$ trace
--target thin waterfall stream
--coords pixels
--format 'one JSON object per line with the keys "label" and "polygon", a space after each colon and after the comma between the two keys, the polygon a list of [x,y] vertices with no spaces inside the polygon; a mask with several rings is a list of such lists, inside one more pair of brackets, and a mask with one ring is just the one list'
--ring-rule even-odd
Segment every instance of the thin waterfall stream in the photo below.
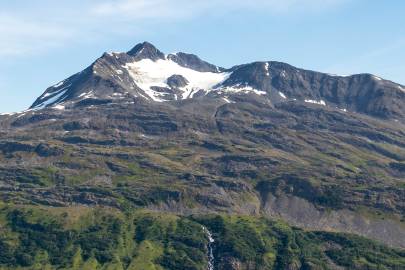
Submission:
{"label": "thin waterfall stream", "polygon": [[203,226],[203,229],[206,234],[208,239],[208,243],[207,247],[208,251],[208,265],[207,269],[210,270],[214,270],[214,260],[215,260],[213,252],[213,244],[215,241],[211,233],[207,228]]}

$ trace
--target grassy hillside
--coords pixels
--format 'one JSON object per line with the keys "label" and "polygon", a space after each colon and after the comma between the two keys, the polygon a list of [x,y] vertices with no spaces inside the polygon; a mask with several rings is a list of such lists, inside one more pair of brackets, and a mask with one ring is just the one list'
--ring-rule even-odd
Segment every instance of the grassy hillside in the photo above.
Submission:
{"label": "grassy hillside", "polygon": [[368,237],[392,246],[405,248],[404,190],[405,168],[405,133],[401,123],[380,120],[334,108],[288,102],[274,107],[253,98],[234,104],[205,99],[183,103],[159,104],[144,102],[102,104],[74,109],[29,111],[21,115],[3,117],[0,122],[0,200],[3,204],[0,213],[0,264],[3,269],[133,269],[141,270],[184,269],[207,269],[208,238],[203,229],[204,225],[214,236],[215,269],[290,269],[404,269],[404,253],[354,235],[334,233],[328,231],[351,233]]}
{"label": "grassy hillside", "polygon": [[257,217],[221,215],[204,215],[185,217],[156,212],[138,211],[129,211],[125,213],[108,208],[69,207],[65,208],[1,205],[0,213],[0,269],[88,269],[119,270],[123,269],[146,270],[180,269],[193,270],[206,270],[208,262],[208,238],[203,226],[211,232],[214,238],[213,251],[215,259],[215,269],[377,269],[405,269],[405,252],[389,248],[357,236],[334,233],[306,231],[289,226],[285,223]]}

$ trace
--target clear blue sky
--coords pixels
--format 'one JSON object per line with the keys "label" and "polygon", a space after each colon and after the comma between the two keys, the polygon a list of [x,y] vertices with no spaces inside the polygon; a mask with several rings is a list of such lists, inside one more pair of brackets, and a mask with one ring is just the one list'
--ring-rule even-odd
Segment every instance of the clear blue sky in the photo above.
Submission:
{"label": "clear blue sky", "polygon": [[105,51],[127,51],[137,43],[146,40],[151,42],[166,53],[181,51],[193,53],[208,61],[225,67],[258,60],[274,60],[286,62],[299,67],[338,74],[372,73],[405,85],[405,0],[254,0],[110,0],[0,0],[0,112],[8,112],[26,109],[47,87],[85,68]]}

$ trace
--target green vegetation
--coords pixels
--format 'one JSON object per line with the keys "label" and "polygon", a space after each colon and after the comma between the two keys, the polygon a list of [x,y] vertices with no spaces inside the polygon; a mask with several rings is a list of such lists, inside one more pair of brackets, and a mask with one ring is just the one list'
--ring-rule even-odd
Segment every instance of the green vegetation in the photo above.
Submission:
{"label": "green vegetation", "polygon": [[353,269],[400,269],[405,266],[405,252],[397,251],[384,247],[376,243],[357,236],[322,232],[310,232],[291,227],[282,222],[276,221],[271,221],[262,218],[218,216],[200,220],[214,232],[217,240],[216,253],[218,257],[231,257],[238,258],[247,265],[254,265],[256,269],[330,269],[333,264]]}
{"label": "green vegetation", "polygon": [[208,238],[202,227],[207,227],[212,233],[215,239],[213,247],[216,269],[228,269],[231,261],[239,263],[243,269],[319,269],[328,269],[337,265],[351,269],[403,269],[405,265],[405,252],[392,249],[357,236],[322,232],[310,232],[291,227],[282,222],[255,217],[220,215],[213,215],[184,217],[157,212],[135,211],[126,214],[109,208],[89,208],[81,207],[59,208],[16,206],[2,204],[0,208],[0,269],[86,269],[119,270],[123,269],[148,270],[180,269],[195,270],[205,270],[207,265],[207,251]]}

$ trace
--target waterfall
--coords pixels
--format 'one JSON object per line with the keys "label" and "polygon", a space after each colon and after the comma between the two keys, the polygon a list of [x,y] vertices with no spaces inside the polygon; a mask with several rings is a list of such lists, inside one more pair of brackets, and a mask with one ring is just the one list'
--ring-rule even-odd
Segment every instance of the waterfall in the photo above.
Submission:
{"label": "waterfall", "polygon": [[203,230],[206,234],[208,239],[208,243],[207,247],[208,249],[208,265],[207,270],[214,270],[214,259],[213,248],[213,244],[215,241],[211,233],[207,228],[203,226]]}

